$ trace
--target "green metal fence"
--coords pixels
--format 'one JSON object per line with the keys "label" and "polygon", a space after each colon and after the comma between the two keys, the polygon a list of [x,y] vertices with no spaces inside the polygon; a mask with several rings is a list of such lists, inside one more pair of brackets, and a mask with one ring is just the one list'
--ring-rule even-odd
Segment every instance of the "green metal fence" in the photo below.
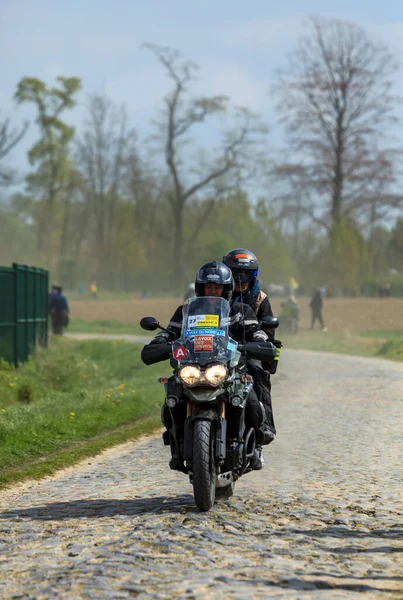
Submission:
{"label": "green metal fence", "polygon": [[48,272],[42,269],[15,264],[14,263],[12,267],[0,267],[0,357],[17,366],[19,362],[24,362],[36,344],[47,347],[48,329],[48,312],[47,307],[48,285]]}

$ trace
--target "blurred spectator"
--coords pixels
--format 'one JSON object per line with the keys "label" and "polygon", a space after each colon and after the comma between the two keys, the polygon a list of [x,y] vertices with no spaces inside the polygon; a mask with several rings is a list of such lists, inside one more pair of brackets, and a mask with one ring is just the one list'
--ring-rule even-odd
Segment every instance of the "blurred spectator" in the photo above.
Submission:
{"label": "blurred spectator", "polygon": [[389,282],[384,284],[379,287],[379,296],[382,297],[390,297],[391,295],[391,282],[390,284]]}
{"label": "blurred spectator", "polygon": [[61,286],[55,286],[56,293],[52,295],[50,302],[50,307],[51,323],[52,333],[56,335],[62,335],[64,327],[68,326],[69,320],[69,308],[67,298],[63,295]]}
{"label": "blurred spectator", "polygon": [[300,308],[298,304],[294,295],[292,293],[287,300],[281,303],[282,310],[279,317],[281,330],[286,333],[296,334],[298,332],[299,318]]}
{"label": "blurred spectator", "polygon": [[325,327],[322,315],[323,300],[322,299],[322,293],[320,288],[317,288],[314,293],[311,299],[310,305],[312,313],[311,328],[313,330],[316,320],[318,320],[323,331],[327,331],[327,328]]}
{"label": "blurred spectator", "polygon": [[98,292],[98,288],[96,282],[94,281],[93,280],[89,286],[90,297],[96,300]]}
{"label": "blurred spectator", "polygon": [[48,295],[48,311],[49,315],[51,311],[51,306],[53,298],[57,293],[57,286],[54,284],[53,284],[50,292]]}

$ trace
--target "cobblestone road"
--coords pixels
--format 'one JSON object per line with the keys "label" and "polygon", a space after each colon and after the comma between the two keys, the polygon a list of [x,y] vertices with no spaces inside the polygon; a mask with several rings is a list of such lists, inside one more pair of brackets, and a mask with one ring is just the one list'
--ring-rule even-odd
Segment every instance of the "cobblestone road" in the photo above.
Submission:
{"label": "cobblestone road", "polygon": [[187,477],[167,469],[168,452],[158,436],[123,445],[44,481],[27,483],[4,491],[0,503],[0,597],[35,599],[173,598],[222,599],[275,598],[300,599],[403,598],[403,511],[402,482],[403,365],[383,361],[304,352],[284,351],[279,372],[273,382],[278,437],[266,452],[266,465],[262,471],[249,474],[238,483],[233,499],[217,504],[209,514],[196,511]]}

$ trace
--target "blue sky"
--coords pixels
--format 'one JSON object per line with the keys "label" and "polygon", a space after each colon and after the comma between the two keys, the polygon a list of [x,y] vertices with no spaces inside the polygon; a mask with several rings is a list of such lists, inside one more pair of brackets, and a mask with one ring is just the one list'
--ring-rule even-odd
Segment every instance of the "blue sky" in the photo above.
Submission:
{"label": "blue sky", "polygon": [[[91,92],[105,92],[116,102],[126,104],[132,126],[138,129],[141,139],[151,131],[150,119],[155,117],[163,96],[169,89],[169,82],[156,58],[140,46],[145,42],[157,43],[181,50],[186,58],[196,61],[200,67],[200,77],[193,91],[205,94],[227,94],[235,104],[246,105],[262,114],[270,126],[275,122],[275,114],[268,93],[274,70],[284,62],[287,53],[292,50],[304,26],[304,19],[311,14],[346,19],[366,28],[396,51],[399,59],[403,56],[403,2],[396,0],[340,0],[336,3],[328,3],[321,0],[284,0],[277,2],[266,0],[96,0],[0,0],[0,51],[2,58],[0,85],[0,103],[1,117],[10,116],[16,126],[25,118],[33,119],[33,111],[27,107],[15,107],[12,100],[18,79],[29,74],[51,83],[56,75],[77,76],[84,80],[77,107],[64,118],[79,126],[83,119],[86,97]],[[35,126],[31,125],[29,133],[7,162],[26,169],[25,153],[36,137]],[[399,79],[396,90],[403,95],[403,82]],[[278,132],[273,135],[278,142]]]}

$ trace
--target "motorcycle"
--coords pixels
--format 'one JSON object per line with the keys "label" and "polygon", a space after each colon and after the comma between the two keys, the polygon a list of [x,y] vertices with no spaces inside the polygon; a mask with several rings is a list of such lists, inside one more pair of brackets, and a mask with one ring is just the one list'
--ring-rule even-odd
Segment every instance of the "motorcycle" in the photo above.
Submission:
{"label": "motorcycle", "polygon": [[[163,422],[167,429],[163,435],[164,444],[171,447],[171,467],[188,475],[193,488],[195,503],[202,512],[210,510],[216,499],[229,498],[233,494],[236,481],[244,474],[250,471],[250,462],[255,452],[256,438],[255,429],[247,424],[245,413],[249,395],[253,387],[253,380],[246,370],[246,358],[261,360],[268,364],[272,373],[276,371],[282,342],[260,342],[238,343],[229,336],[230,304],[226,299],[214,297],[198,297],[187,300],[184,304],[181,336],[175,341],[165,344],[149,344],[142,349],[142,361],[148,365],[169,359],[174,372],[173,377],[159,379],[165,386],[166,399],[162,408]],[[145,317],[139,322],[142,328],[149,331],[160,329],[168,333],[154,317]],[[261,325],[264,330],[271,330],[279,326],[278,318],[265,318]]]}

